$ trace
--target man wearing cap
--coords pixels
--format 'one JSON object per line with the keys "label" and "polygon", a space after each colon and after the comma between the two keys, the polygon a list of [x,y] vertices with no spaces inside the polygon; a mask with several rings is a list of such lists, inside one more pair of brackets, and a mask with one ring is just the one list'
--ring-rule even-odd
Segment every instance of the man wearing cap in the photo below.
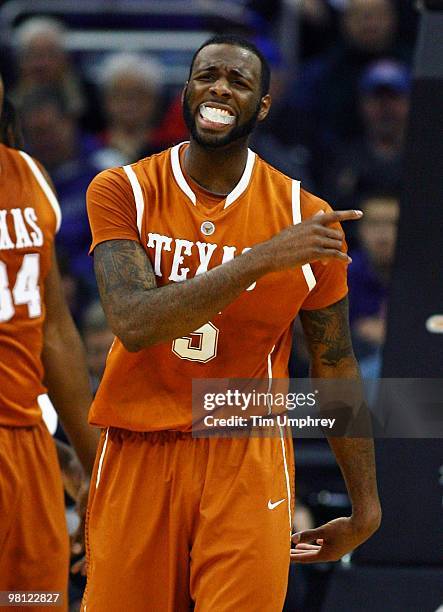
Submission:
{"label": "man wearing cap", "polygon": [[358,86],[358,104],[364,128],[363,136],[355,140],[338,150],[333,164],[326,170],[323,182],[325,194],[336,203],[337,207],[345,207],[355,202],[362,193],[387,193],[398,196],[402,180],[402,168],[403,148],[409,105],[410,76],[407,67],[400,62],[384,59],[371,64],[362,74]]}

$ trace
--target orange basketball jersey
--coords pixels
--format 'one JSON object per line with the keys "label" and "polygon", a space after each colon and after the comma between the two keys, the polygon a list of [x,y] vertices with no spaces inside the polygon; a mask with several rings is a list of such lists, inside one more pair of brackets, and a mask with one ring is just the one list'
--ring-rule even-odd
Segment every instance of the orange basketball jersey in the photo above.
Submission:
{"label": "orange basketball jersey", "polygon": [[[226,308],[189,336],[149,347],[136,353],[127,352],[117,338],[108,357],[104,375],[91,410],[90,423],[101,426],[114,426],[138,431],[173,430],[190,430],[192,378],[251,378],[286,377],[292,338],[292,323],[300,309],[318,309],[336,302],[347,293],[346,265],[332,259],[326,266],[319,263],[261,277]],[[183,281],[230,260],[256,244],[268,240],[284,228],[329,208],[325,202],[300,189],[300,183],[283,175],[249,150],[245,170],[238,184],[228,196],[210,208],[199,200],[199,190],[192,188],[182,169],[180,158],[182,144],[126,167],[104,171],[93,180],[87,192],[88,211],[93,237],[91,252],[99,242],[114,239],[127,239],[140,241],[155,270],[158,286]]]}
{"label": "orange basketball jersey", "polygon": [[44,299],[44,280],[50,268],[54,236],[61,222],[60,209],[55,196],[35,161],[25,153],[11,149],[0,144],[0,362],[0,425],[19,426],[33,425],[42,419],[39,402],[44,401],[43,369],[41,359],[45,310]]}

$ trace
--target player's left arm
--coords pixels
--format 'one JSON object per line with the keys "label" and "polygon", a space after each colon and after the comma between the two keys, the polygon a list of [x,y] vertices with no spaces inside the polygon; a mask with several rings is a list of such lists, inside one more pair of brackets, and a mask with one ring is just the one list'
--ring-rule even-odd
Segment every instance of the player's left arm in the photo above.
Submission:
{"label": "player's left arm", "polygon": [[[298,533],[293,536],[293,541],[296,545],[290,554],[293,561],[304,563],[330,561],[335,561],[364,542],[378,529],[381,519],[381,511],[377,488],[373,439],[369,437],[362,438],[330,437],[328,441],[342,472],[352,505],[352,516],[335,519],[317,528]],[[359,368],[353,352],[348,321],[348,301],[346,297],[324,309],[300,311],[300,316],[311,358],[311,377],[316,378],[339,379],[352,379],[358,382],[360,378]],[[362,393],[358,402],[364,398]]]}
{"label": "player's left arm", "polygon": [[80,336],[74,324],[64,297],[56,257],[54,251],[51,267],[45,281],[45,297],[46,315],[44,327],[44,340],[42,358],[45,374],[45,383],[52,401],[60,417],[66,432],[87,474],[91,474],[100,432],[88,425],[87,416],[92,397],[87,370],[85,356]]}

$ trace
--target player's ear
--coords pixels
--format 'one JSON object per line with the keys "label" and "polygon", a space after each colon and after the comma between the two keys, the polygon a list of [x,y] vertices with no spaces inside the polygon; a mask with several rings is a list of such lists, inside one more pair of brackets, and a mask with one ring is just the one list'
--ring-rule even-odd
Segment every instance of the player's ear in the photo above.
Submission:
{"label": "player's ear", "polygon": [[181,95],[181,104],[183,104],[187,89],[189,82],[190,81],[186,81],[182,90]]}
{"label": "player's ear", "polygon": [[263,121],[267,116],[271,107],[272,100],[270,95],[268,94],[267,94],[261,98],[260,110],[258,116],[258,121]]}

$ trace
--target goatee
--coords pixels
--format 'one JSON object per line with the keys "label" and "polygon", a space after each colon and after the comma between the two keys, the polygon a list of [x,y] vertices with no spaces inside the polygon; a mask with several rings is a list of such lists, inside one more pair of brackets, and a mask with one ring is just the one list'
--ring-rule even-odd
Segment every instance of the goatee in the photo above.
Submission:
{"label": "goatee", "polygon": [[253,131],[258,121],[258,117],[261,106],[261,100],[259,100],[256,108],[250,119],[243,123],[236,126],[229,132],[225,135],[217,138],[212,139],[200,134],[197,129],[195,118],[191,111],[188,99],[187,89],[183,99],[183,115],[185,123],[191,135],[193,140],[203,147],[213,149],[223,147],[241,139],[248,137]]}

